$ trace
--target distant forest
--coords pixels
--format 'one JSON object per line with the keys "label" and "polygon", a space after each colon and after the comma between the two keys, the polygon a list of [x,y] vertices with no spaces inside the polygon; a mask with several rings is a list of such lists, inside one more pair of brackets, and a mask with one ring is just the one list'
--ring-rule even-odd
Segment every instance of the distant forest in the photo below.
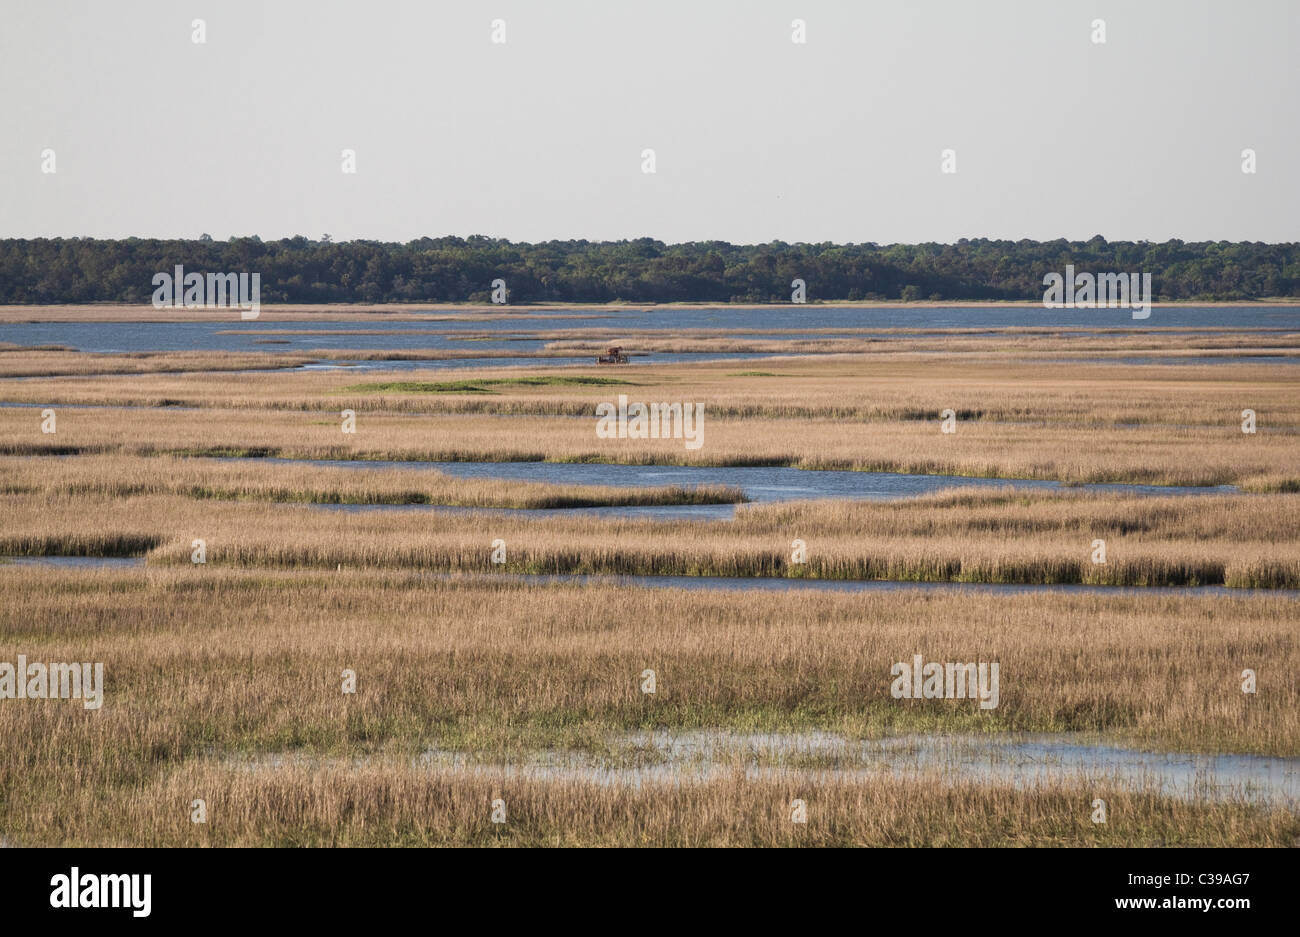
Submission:
{"label": "distant forest", "polygon": [[516,243],[479,236],[424,238],[403,244],[368,241],[335,242],[297,237],[273,241],[247,236],[219,242],[206,236],[198,240],[0,239],[0,303],[150,302],[153,276],[179,265],[198,273],[260,272],[263,302],[320,303],[487,303],[493,279],[505,279],[510,303],[681,302],[734,303],[789,302],[794,278],[805,280],[808,302],[843,300],[1041,300],[1044,274],[1073,264],[1078,272],[1149,272],[1159,300],[1232,300],[1300,296],[1300,243],[1162,242],[1052,241],[963,239],[954,244],[765,244],[744,246],[715,241],[668,244],[649,239],[613,242],[563,241]]}

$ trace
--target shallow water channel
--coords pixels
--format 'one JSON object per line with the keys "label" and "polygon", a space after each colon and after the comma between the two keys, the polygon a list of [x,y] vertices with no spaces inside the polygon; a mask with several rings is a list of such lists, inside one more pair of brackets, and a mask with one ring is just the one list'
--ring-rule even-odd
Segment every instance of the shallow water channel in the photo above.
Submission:
{"label": "shallow water channel", "polygon": [[[553,782],[580,782],[609,786],[680,785],[741,776],[752,780],[777,779],[809,784],[879,778],[936,779],[948,784],[972,783],[1021,789],[1062,784],[1083,784],[1097,797],[1115,791],[1143,791],[1191,801],[1240,801],[1300,810],[1300,760],[1258,756],[1151,752],[1069,735],[909,735],[862,741],[820,731],[796,733],[742,733],[724,730],[633,733],[610,738],[603,753],[556,749],[533,752],[498,761],[440,749],[427,750],[414,760],[414,767],[438,773],[498,779],[519,778]],[[280,754],[228,759],[230,768],[259,772],[290,768],[346,767],[371,760]]]}
{"label": "shallow water channel", "polygon": [[[412,462],[356,460],[301,460],[264,458],[253,461],[366,469],[430,469],[461,478],[538,482],[559,485],[594,485],[630,488],[728,486],[740,489],[751,503],[825,499],[892,500],[928,494],[947,489],[982,490],[1076,490],[1097,493],[1122,493],[1155,496],[1237,493],[1235,486],[1188,487],[1123,484],[1064,485],[1059,481],[803,469],[781,466],[744,467],[724,466],[636,465],[605,463],[523,462]],[[658,505],[637,507],[515,510],[519,513],[553,516],[559,514],[594,514],[645,517],[668,520],[690,518],[705,520],[733,518],[735,505]],[[384,509],[432,510],[432,505],[327,505],[331,509],[353,511]]]}

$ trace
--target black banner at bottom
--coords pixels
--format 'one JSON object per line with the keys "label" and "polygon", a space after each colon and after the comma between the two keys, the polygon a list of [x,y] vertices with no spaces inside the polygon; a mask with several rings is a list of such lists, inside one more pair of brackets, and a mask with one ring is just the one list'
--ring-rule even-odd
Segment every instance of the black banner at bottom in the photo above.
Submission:
{"label": "black banner at bottom", "polygon": [[578,923],[638,926],[658,917],[667,926],[687,901],[693,922],[716,915],[732,922],[755,913],[771,926],[780,918],[847,910],[873,923],[950,926],[970,912],[997,924],[1137,919],[1185,924],[1194,919],[1229,928],[1262,911],[1271,919],[1294,907],[1293,856],[1288,850],[885,850],[765,851],[567,850],[541,856],[527,850],[287,850],[0,849],[0,884],[6,925],[24,921],[141,927],[199,921],[209,924],[252,922],[367,926],[449,908],[486,910],[495,924],[513,912],[537,924],[540,913],[562,914]]}

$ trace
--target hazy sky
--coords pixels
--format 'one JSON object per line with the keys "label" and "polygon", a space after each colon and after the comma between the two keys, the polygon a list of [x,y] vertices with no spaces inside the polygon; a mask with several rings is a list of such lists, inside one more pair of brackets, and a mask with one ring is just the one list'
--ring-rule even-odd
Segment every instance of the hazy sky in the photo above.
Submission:
{"label": "hazy sky", "polygon": [[[1300,240],[1300,3],[1295,0],[871,0],[457,0],[326,2],[0,0],[0,237],[261,235],[405,240],[424,235],[483,234],[521,240],[652,236],[668,241],[950,241],[961,237]],[[1240,171],[1245,147],[1257,151],[1257,174]],[[956,150],[956,174],[939,172],[945,148]],[[341,172],[343,149],[356,150],[356,174]],[[644,148],[656,150],[656,174],[641,172]],[[790,41],[795,18],[806,20],[806,44]],[[506,20],[506,43],[492,43],[492,20]],[[1093,19],[1105,19],[1106,44],[1092,43]],[[206,43],[191,41],[195,18],[206,20]],[[54,149],[57,173],[41,172],[45,148]]]}

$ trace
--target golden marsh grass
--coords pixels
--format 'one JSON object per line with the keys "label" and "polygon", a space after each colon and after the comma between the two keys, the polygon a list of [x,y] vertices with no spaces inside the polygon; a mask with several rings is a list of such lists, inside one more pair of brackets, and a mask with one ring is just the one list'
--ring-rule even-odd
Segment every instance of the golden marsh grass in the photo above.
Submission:
{"label": "golden marsh grass", "polygon": [[[615,756],[611,739],[644,732],[834,732],[855,740],[932,733],[1046,733],[1148,749],[1300,757],[1300,601],[1287,592],[1196,593],[1156,588],[1175,584],[1300,589],[1300,381],[1286,365],[1126,365],[1118,357],[1293,352],[1295,335],[1257,331],[1238,343],[1173,331],[1133,330],[1102,337],[1016,329],[997,339],[919,331],[812,338],[813,357],[621,368],[224,372],[357,353],[268,346],[268,352],[89,356],[66,350],[0,350],[0,400],[38,405],[0,408],[0,554],[146,555],[145,566],[119,571],[0,565],[0,659],[103,661],[105,707],[89,712],[75,702],[0,699],[0,837],[19,845],[1297,845],[1296,811],[1108,788],[1109,824],[1089,822],[1097,778],[1014,787],[929,775],[784,779],[735,773],[688,784],[632,786],[494,771],[545,752],[577,751],[600,763]],[[530,460],[792,466],[1094,482],[1242,486],[1243,493],[1151,498],[1089,491],[945,492],[904,501],[740,504],[734,521],[658,521],[619,517],[618,506],[738,501],[735,489],[633,489],[457,479],[428,469],[361,469],[204,458],[211,455],[378,460]],[[1130,592],[828,591],[681,590],[605,582],[540,584],[513,573],[620,573],[1143,586]],[[705,404],[705,447],[688,452],[679,440],[600,440],[594,434],[594,404],[617,396]],[[893,699],[890,666],[920,653],[932,660],[999,661],[1001,704],[988,712],[965,700]],[[767,348],[757,338],[689,332],[640,336],[662,348]],[[602,516],[435,511],[419,505],[490,509],[607,506]],[[473,310],[397,311],[392,321],[493,315]],[[474,761],[474,773],[420,760],[432,749]],[[329,510],[311,505],[412,505],[412,510]],[[788,822],[793,797],[809,801],[808,825]],[[190,824],[188,803],[206,798],[210,823]],[[505,798],[511,822],[491,824],[490,801]],[[957,434],[939,433],[939,412],[957,411]],[[1258,434],[1240,432],[1242,409],[1259,413]],[[357,434],[340,433],[341,410],[356,410]],[[43,407],[57,410],[57,433],[40,432]],[[591,375],[630,382],[613,387],[571,383]],[[357,671],[357,694],[340,692],[342,670]],[[637,686],[644,668],[658,674],[653,697]],[[109,312],[71,309],[57,316],[88,321]],[[206,540],[206,564],[191,563],[193,539]],[[807,542],[806,563],[790,562],[794,538]],[[1258,673],[1257,693],[1240,691],[1245,669]],[[505,540],[506,563],[491,563],[492,540]],[[1093,540],[1106,540],[1107,563],[1092,563]],[[286,310],[283,321],[310,324],[308,311]]]}
{"label": "golden marsh grass", "polygon": [[[410,765],[417,754],[434,747],[508,761],[512,753],[553,747],[603,751],[611,734],[652,729],[831,730],[853,737],[932,730],[1079,732],[1140,745],[1295,756],[1300,750],[1300,651],[1296,638],[1300,604],[1290,598],[1139,595],[1117,597],[888,594],[869,596],[692,592],[626,587],[535,586],[477,579],[434,580],[411,573],[276,574],[194,569],[118,571],[0,570],[5,655],[105,662],[105,705],[93,713],[68,700],[0,704],[0,737],[24,742],[0,747],[0,824],[18,843],[486,843],[488,800],[502,793],[512,806],[511,842],[619,843],[643,824],[658,828],[656,842],[776,843],[790,832],[775,821],[792,796],[806,796],[831,824],[812,841],[883,845],[1057,842],[1084,844],[1294,843],[1298,819],[1292,813],[1115,791],[1111,810],[1124,819],[1098,831],[1086,818],[1094,786],[1052,785],[1033,791],[884,778],[820,784],[812,793],[778,783],[719,781],[665,793],[472,775]],[[1002,704],[990,713],[960,701],[891,699],[889,666],[917,652],[1002,662]],[[187,822],[189,800],[206,795],[215,820],[203,833]],[[285,757],[284,768],[249,772],[240,763],[261,756]],[[1243,667],[1259,668],[1260,692],[1247,696],[1237,686]],[[655,697],[638,692],[638,675],[649,666],[660,675]],[[338,691],[344,667],[359,674],[356,696]]]}

